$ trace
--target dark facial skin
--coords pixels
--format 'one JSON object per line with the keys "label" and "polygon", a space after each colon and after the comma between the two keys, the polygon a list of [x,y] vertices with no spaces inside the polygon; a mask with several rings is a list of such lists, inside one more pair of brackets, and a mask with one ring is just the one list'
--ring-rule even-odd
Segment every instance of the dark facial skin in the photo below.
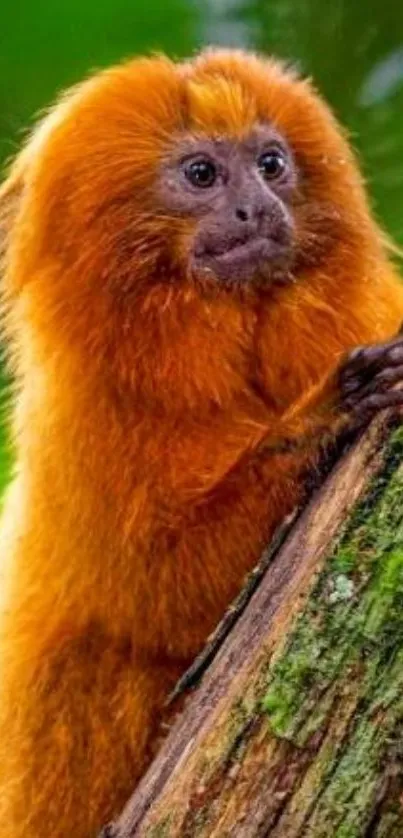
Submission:
{"label": "dark facial skin", "polygon": [[196,220],[196,228],[189,254],[189,268],[192,273],[216,278],[220,282],[227,285],[259,279],[269,281],[286,276],[291,257],[293,234],[291,203],[297,180],[297,173],[290,149],[279,133],[269,126],[258,126],[246,139],[237,141],[220,138],[209,139],[192,136],[184,138],[177,146],[175,156],[164,164],[159,189],[160,198],[167,211]]}

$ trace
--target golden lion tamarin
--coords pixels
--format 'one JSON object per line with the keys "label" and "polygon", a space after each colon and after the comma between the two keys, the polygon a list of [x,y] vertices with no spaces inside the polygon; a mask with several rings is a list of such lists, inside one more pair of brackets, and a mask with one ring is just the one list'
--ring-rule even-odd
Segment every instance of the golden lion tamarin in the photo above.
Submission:
{"label": "golden lion tamarin", "polygon": [[356,162],[332,114],[308,83],[274,61],[239,52],[210,50],[188,63],[176,64],[165,58],[137,59],[95,76],[67,94],[38,127],[15,162],[2,189],[3,287],[4,324],[15,381],[14,433],[17,456],[15,475],[6,497],[1,529],[0,712],[0,812],[4,838],[89,838],[119,810],[149,760],[165,698],[221,616],[277,524],[302,495],[302,470],[313,460],[324,434],[333,435],[346,423],[403,400],[395,384],[403,380],[403,338],[395,338],[403,317],[403,291],[389,258],[385,239],[371,216]]}

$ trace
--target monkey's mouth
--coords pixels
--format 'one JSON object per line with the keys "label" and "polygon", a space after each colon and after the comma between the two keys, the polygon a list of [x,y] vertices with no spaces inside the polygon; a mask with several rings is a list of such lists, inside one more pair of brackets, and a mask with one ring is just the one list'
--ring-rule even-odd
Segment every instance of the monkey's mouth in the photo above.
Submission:
{"label": "monkey's mouth", "polygon": [[227,283],[239,282],[252,280],[255,276],[264,274],[269,281],[271,270],[275,267],[277,274],[282,265],[285,270],[289,261],[290,246],[273,238],[256,237],[240,243],[236,242],[227,247],[195,249],[193,255],[193,267],[197,273],[207,278],[214,277],[218,280]]}

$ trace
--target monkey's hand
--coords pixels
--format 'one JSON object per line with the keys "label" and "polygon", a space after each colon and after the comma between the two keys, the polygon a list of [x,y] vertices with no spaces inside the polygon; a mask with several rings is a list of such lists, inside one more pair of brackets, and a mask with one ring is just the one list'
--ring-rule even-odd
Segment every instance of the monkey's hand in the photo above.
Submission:
{"label": "monkey's hand", "polygon": [[403,389],[397,385],[403,384],[403,335],[399,334],[397,338],[381,344],[359,347],[353,350],[342,363],[339,369],[339,379],[338,384],[341,413],[350,418],[354,424],[365,424],[380,410],[390,407],[403,405]]}

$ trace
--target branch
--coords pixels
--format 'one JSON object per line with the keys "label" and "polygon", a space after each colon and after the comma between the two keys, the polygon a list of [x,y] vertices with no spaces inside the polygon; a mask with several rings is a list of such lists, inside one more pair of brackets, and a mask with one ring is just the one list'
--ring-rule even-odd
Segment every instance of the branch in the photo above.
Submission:
{"label": "branch", "polygon": [[245,609],[226,638],[217,655],[118,821],[103,832],[112,838],[256,838],[384,838],[397,838],[403,834],[403,468],[403,429],[391,426],[390,416],[374,422],[357,443],[339,461],[285,538],[269,549],[270,566]]}

